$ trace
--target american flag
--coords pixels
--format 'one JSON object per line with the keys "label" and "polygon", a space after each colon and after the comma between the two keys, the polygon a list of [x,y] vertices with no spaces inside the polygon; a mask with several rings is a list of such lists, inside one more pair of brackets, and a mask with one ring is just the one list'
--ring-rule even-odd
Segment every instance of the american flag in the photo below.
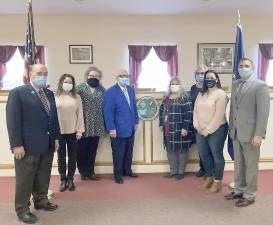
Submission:
{"label": "american flag", "polygon": [[34,64],[37,63],[37,57],[36,59],[37,50],[35,42],[34,31],[33,21],[32,4],[32,0],[28,0],[28,10],[27,29],[26,35],[25,54],[24,58],[25,62],[25,66],[24,83],[28,83],[29,81],[29,67]]}

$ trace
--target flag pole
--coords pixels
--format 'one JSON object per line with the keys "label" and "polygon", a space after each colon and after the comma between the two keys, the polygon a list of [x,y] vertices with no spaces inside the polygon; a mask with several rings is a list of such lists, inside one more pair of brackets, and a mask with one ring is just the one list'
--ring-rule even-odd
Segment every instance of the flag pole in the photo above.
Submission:
{"label": "flag pole", "polygon": [[237,12],[238,20],[238,25],[242,25],[240,23],[240,13],[239,8]]}

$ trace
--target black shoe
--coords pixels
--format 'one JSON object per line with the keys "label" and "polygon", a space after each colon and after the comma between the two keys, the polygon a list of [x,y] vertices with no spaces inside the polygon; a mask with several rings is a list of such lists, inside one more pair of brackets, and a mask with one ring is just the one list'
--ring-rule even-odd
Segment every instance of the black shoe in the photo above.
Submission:
{"label": "black shoe", "polygon": [[243,194],[237,194],[234,192],[232,192],[224,196],[226,200],[230,200],[241,199],[243,196]]}
{"label": "black shoe", "polygon": [[83,181],[88,179],[88,177],[82,174],[80,174],[81,180],[83,180]]}
{"label": "black shoe", "polygon": [[176,180],[182,180],[184,178],[184,174],[177,174],[176,176]]}
{"label": "black shoe", "polygon": [[91,175],[86,178],[89,180],[98,181],[102,178],[99,177],[94,174]]}
{"label": "black shoe", "polygon": [[115,179],[115,182],[119,184],[123,184],[123,179]]}
{"label": "black shoe", "polygon": [[163,177],[168,179],[172,178],[176,176],[177,175],[169,173],[163,176]]}
{"label": "black shoe", "polygon": [[19,216],[18,215],[18,219],[23,222],[28,224],[32,224],[38,221],[38,218],[33,214],[29,212],[23,214]]}
{"label": "black shoe", "polygon": [[200,169],[199,171],[195,173],[195,176],[198,177],[202,177],[206,174],[205,173],[204,171]]}
{"label": "black shoe", "polygon": [[60,192],[64,192],[67,188],[67,184],[65,180],[62,180],[60,185],[59,190]]}
{"label": "black shoe", "polygon": [[50,202],[48,202],[46,203],[41,205],[37,204],[34,203],[34,208],[37,210],[44,209],[42,210],[49,211],[53,211],[57,209],[58,207],[58,205]]}
{"label": "black shoe", "polygon": [[70,191],[74,191],[75,190],[75,186],[73,180],[68,180],[67,184],[69,192]]}
{"label": "black shoe", "polygon": [[125,176],[127,176],[133,178],[137,178],[139,176],[135,173],[131,173],[131,174]]}

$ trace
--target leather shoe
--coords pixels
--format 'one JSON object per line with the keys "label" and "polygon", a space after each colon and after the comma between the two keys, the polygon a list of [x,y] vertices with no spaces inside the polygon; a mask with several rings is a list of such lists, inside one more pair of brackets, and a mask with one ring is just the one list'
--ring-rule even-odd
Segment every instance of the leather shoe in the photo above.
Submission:
{"label": "leather shoe", "polygon": [[232,192],[224,196],[226,200],[228,200],[241,199],[243,195],[244,194],[237,194],[234,192]]}
{"label": "leather shoe", "polygon": [[132,174],[127,175],[128,177],[137,178],[139,176],[135,173],[130,173]]}
{"label": "leather shoe", "polygon": [[67,184],[65,180],[62,180],[60,185],[59,190],[60,192],[64,192],[67,188]]}
{"label": "leather shoe", "polygon": [[256,201],[254,200],[249,200],[245,198],[242,198],[240,199],[234,204],[238,207],[246,207],[254,203]]}
{"label": "leather shoe", "polygon": [[86,178],[89,180],[97,181],[101,179],[101,178],[97,176],[94,174],[91,175]]}
{"label": "leather shoe", "polygon": [[19,216],[18,215],[18,219],[23,222],[28,224],[32,224],[38,221],[38,218],[33,214],[29,212],[23,214]]}
{"label": "leather shoe", "polygon": [[195,173],[195,176],[198,177],[203,177],[205,174],[205,172],[201,169]]}
{"label": "leather shoe", "polygon": [[172,178],[176,176],[177,175],[169,173],[163,176],[163,177],[168,179]]}
{"label": "leather shoe", "polygon": [[37,210],[44,209],[42,210],[49,211],[53,211],[57,209],[58,207],[58,205],[50,202],[47,202],[47,203],[40,205],[34,203],[34,208]]}
{"label": "leather shoe", "polygon": [[115,182],[118,184],[123,184],[123,179],[115,179]]}
{"label": "leather shoe", "polygon": [[75,186],[73,180],[68,180],[67,184],[69,192],[70,191],[74,191],[75,190]]}
{"label": "leather shoe", "polygon": [[84,180],[82,181],[87,180],[87,176],[83,175],[84,174],[80,174],[81,180]]}
{"label": "leather shoe", "polygon": [[177,174],[176,176],[176,180],[182,180],[184,178],[184,174]]}

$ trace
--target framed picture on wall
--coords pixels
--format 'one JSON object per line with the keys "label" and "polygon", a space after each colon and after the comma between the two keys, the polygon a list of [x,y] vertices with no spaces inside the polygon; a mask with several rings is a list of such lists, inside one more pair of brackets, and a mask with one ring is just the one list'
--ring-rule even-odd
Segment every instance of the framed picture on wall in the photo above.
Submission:
{"label": "framed picture on wall", "polygon": [[232,73],[233,69],[233,62],[235,50],[235,43],[199,43],[197,46],[197,61],[198,65],[202,65],[202,64],[206,66],[210,69],[214,70],[218,73],[224,73],[228,74]]}
{"label": "framed picture on wall", "polygon": [[93,64],[93,45],[69,45],[69,60],[70,64]]}

